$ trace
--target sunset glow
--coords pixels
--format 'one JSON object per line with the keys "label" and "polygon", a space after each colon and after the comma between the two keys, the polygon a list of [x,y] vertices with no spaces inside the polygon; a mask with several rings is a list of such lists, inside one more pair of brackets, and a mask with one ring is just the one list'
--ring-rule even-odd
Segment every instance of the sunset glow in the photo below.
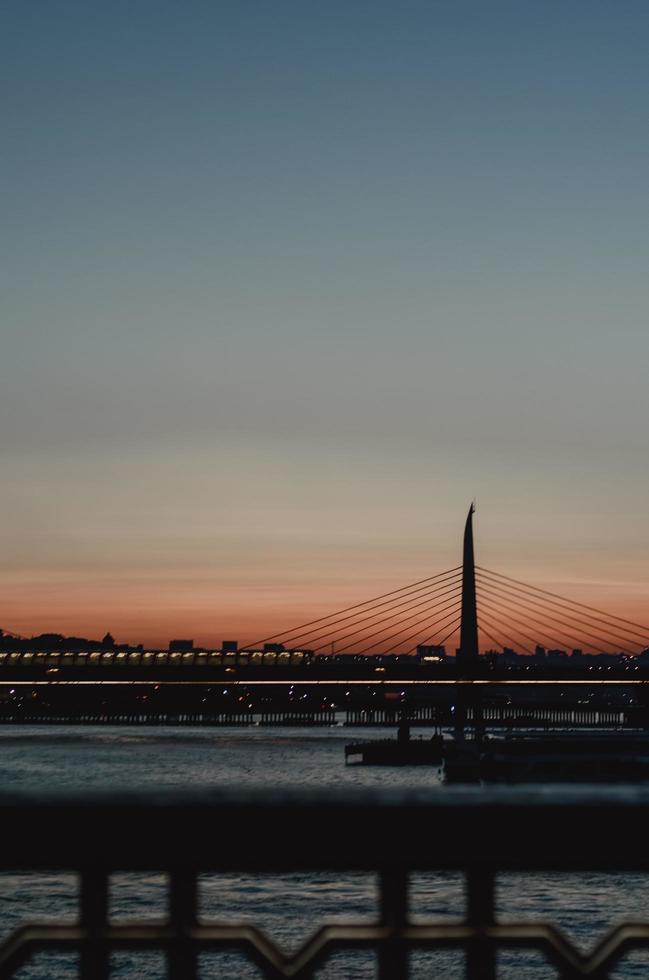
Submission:
{"label": "sunset glow", "polygon": [[29,636],[45,630],[159,645],[185,635],[211,647],[230,637],[246,643],[458,564],[465,509],[477,497],[476,546],[480,564],[642,623],[649,620],[648,391],[646,184],[649,7],[568,4],[558,11],[525,4],[419,4],[397,20],[393,4],[258,5],[194,4],[190,15],[173,4],[117,4],[10,6],[0,42],[7,103],[7,205],[3,216],[1,362],[0,627]]}

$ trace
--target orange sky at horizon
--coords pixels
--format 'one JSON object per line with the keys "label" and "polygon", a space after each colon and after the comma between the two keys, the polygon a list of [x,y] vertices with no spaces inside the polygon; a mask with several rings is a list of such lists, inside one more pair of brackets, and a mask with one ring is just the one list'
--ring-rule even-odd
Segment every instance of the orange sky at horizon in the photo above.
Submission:
{"label": "orange sky at horizon", "polygon": [[236,465],[222,473],[216,455],[200,444],[169,455],[168,448],[152,446],[145,452],[53,456],[44,479],[40,464],[22,456],[5,472],[4,485],[9,504],[2,514],[3,563],[0,572],[0,627],[28,636],[47,631],[98,638],[109,630],[118,641],[165,647],[171,638],[188,638],[210,647],[227,638],[248,643],[460,565],[464,522],[471,494],[457,487],[480,489],[474,523],[477,564],[640,623],[649,623],[649,552],[645,524],[639,522],[638,481],[616,484],[614,502],[607,483],[575,478],[564,456],[541,470],[535,458],[519,461],[515,471],[493,470],[479,453],[456,459],[439,474],[434,460],[402,447],[397,471],[385,472],[382,442],[352,453],[351,447],[285,443],[269,457],[254,438],[224,445],[222,454]]}
{"label": "orange sky at horizon", "polygon": [[[252,577],[250,587],[219,585],[212,580],[180,579],[159,574],[146,581],[137,577],[99,580],[69,573],[55,578],[44,576],[0,577],[3,599],[2,628],[26,636],[49,632],[98,639],[110,630],[118,642],[141,643],[148,647],[165,648],[173,638],[192,638],[197,645],[217,648],[222,640],[235,639],[246,645],[403,586],[437,570],[417,569],[414,576],[375,574],[366,579],[347,574],[342,581],[271,583],[263,586]],[[592,578],[555,580],[545,576],[534,579],[527,573],[524,581],[642,625],[647,619],[646,587],[628,581]],[[459,641],[455,635],[448,646],[452,651]],[[532,623],[525,632],[533,635],[536,629]],[[519,578],[515,568],[506,571]]]}

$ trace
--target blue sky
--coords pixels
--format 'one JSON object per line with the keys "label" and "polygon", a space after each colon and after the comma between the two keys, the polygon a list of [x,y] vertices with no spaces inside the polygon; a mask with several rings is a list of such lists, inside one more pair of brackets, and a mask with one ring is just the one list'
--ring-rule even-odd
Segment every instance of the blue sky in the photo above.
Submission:
{"label": "blue sky", "polygon": [[0,72],[3,108],[3,233],[0,244],[0,432],[5,474],[0,493],[0,537],[3,553],[1,623],[16,630],[105,628],[151,641],[191,627],[204,639],[311,611],[455,564],[466,506],[478,497],[477,539],[483,562],[641,616],[649,583],[647,412],[649,9],[644,2],[211,3],[50,2],[6,2],[0,19]]}

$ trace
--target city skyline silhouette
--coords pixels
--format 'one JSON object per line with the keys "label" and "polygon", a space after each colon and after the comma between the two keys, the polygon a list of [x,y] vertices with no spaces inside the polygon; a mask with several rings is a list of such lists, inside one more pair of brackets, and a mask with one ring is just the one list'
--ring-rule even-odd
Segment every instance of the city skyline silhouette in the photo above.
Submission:
{"label": "city skyline silhouette", "polygon": [[[568,660],[569,650],[573,668],[584,656],[613,658],[631,663],[638,655],[649,656],[649,627],[642,624],[476,564],[473,527],[476,503],[471,503],[464,527],[461,564],[372,598],[359,601],[296,626],[283,625],[283,629],[251,642],[228,639],[194,642],[194,637],[168,639],[168,651],[178,656],[205,650],[219,650],[224,654],[257,651],[270,655],[291,651],[321,658],[336,654],[361,658],[389,654],[446,659],[448,643],[460,671],[471,676],[481,655],[500,655],[515,662],[522,653],[534,657],[537,662]],[[107,655],[142,650],[145,644],[122,639],[119,644],[109,631],[102,640],[61,634],[51,630],[29,638],[6,628],[0,628],[0,648],[11,651],[104,651]],[[146,644],[148,648],[167,649],[166,643]]]}

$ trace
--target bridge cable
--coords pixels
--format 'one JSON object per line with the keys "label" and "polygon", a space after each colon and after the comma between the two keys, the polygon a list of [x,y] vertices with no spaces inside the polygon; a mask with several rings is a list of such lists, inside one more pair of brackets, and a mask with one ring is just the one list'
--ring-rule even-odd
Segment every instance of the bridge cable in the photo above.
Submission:
{"label": "bridge cable", "polygon": [[[445,626],[450,616],[445,618],[441,620],[437,619],[438,614],[434,617],[428,617],[422,621],[422,628],[419,629],[407,636],[403,642],[408,642],[415,637],[421,635],[424,630],[423,624],[434,618],[439,623],[440,627]],[[382,644],[391,642],[396,637],[400,637],[405,631],[400,631],[392,635],[359,651],[357,651],[357,656],[360,656]],[[451,615],[457,614],[458,604],[456,603]],[[397,646],[403,641],[398,640]]]}
{"label": "bridge cable", "polygon": [[289,637],[294,634],[301,635],[297,631],[330,619],[335,616],[340,616],[344,613],[375,603],[382,599],[402,593],[410,589],[417,591],[415,587],[428,583],[444,577],[448,577],[461,570],[462,566],[457,566],[453,568],[402,587],[344,608],[327,615],[296,626],[289,631],[282,631],[246,645],[245,649],[253,647],[260,646],[264,643],[284,637]]}
{"label": "bridge cable", "polygon": [[451,614],[457,611],[458,607],[458,601],[447,605],[441,610],[432,615],[422,617],[417,624],[420,628],[412,632],[412,623],[407,629],[399,630],[364,648],[356,653],[357,657],[363,655],[366,651],[374,649],[384,644],[389,643],[396,639],[398,645],[402,642],[400,638],[406,633],[410,634],[406,638],[404,642],[408,642],[412,638],[420,635],[425,629],[429,629],[430,625],[423,626],[431,621],[445,625],[449,617],[443,617],[440,621],[439,616],[451,609]]}
{"label": "bridge cable", "polygon": [[[300,643],[306,637],[313,633],[320,633],[308,643],[316,642],[323,637],[331,636],[359,623],[379,617],[379,621],[383,619],[389,619],[398,614],[390,611],[401,607],[414,608],[418,605],[424,605],[432,599],[460,591],[462,587],[457,583],[446,582],[435,587],[425,592],[423,600],[421,595],[409,598],[402,602],[395,602],[394,598],[386,603],[380,603],[370,612],[366,615],[355,613],[332,622],[323,632],[318,632],[323,629],[322,625],[313,629],[297,635],[301,638]],[[378,613],[374,610],[389,604],[390,609]],[[348,626],[337,626],[337,623],[343,623],[347,622]],[[284,637],[288,643],[289,637]],[[356,621],[349,624],[349,620]],[[453,586],[447,589],[448,584]],[[295,639],[295,635],[290,639]]]}
{"label": "bridge cable", "polygon": [[573,626],[577,629],[587,626],[597,628],[600,632],[596,633],[585,630],[583,634],[593,636],[605,643],[610,642],[607,638],[601,635],[602,631],[612,636],[616,644],[630,642],[635,645],[642,646],[641,642],[624,636],[618,631],[619,627],[608,627],[604,629],[591,620],[585,619],[581,613],[575,614],[569,611],[564,611],[563,607],[559,607],[560,611],[567,617],[568,622],[560,617],[555,610],[554,606],[543,605],[547,600],[537,598],[531,599],[526,596],[521,600],[516,593],[508,591],[511,587],[503,586],[488,579],[479,578],[479,593],[488,592],[516,605],[522,606],[527,609],[531,607],[541,611],[546,618],[565,625]]}
{"label": "bridge cable", "polygon": [[[413,637],[420,636],[424,629],[430,629],[430,625],[425,626],[422,624],[430,624],[432,619],[434,625],[440,623],[443,627],[450,617],[445,614],[450,613],[451,616],[458,611],[460,607],[460,602],[459,597],[447,603],[442,609],[438,609],[434,614],[428,615],[422,615],[415,624],[411,623],[410,625],[391,634],[363,649],[358,651],[358,656],[364,653],[366,649],[370,650],[384,643],[391,643],[395,639],[398,646],[403,642],[407,642]],[[404,633],[410,633],[404,641],[400,640]],[[413,624],[419,627],[413,632],[412,630]],[[394,650],[395,653],[399,651]]]}
{"label": "bridge cable", "polygon": [[[502,636],[511,643],[515,643],[523,649],[527,649],[530,654],[532,651],[525,647],[521,642],[521,638],[527,640],[531,643],[537,645],[538,643],[538,638],[530,635],[515,626],[513,632],[517,638],[516,640],[511,636],[502,631],[503,624],[506,628],[510,628],[513,624],[511,622],[503,620],[493,608],[487,607],[486,611],[492,621],[492,627],[495,625],[493,619],[497,624]],[[484,606],[481,606],[479,612],[480,619],[484,619]],[[551,638],[553,643],[557,643],[564,642]]]}
{"label": "bridge cable", "polygon": [[[502,574],[485,568],[481,566],[475,566],[477,570],[523,587],[528,590],[533,590],[534,592],[549,596],[562,602],[585,609],[605,617],[602,621],[607,622],[614,620],[629,626],[636,627],[636,630],[632,630],[626,629],[625,632],[635,632],[635,634],[643,637],[645,641],[649,636],[649,627],[615,615],[600,609],[575,600],[569,599],[565,597],[541,588],[529,584]],[[637,630],[643,631],[639,634]]]}
{"label": "bridge cable", "polygon": [[[575,636],[563,629],[564,625],[576,629],[583,629],[583,632],[578,634],[576,638],[582,646],[590,646],[599,653],[611,653],[611,647],[597,647],[588,636],[593,637],[600,643],[606,644],[611,643],[609,639],[582,626],[563,619],[554,612],[541,608],[545,619],[539,619],[532,614],[539,611],[535,608],[537,604],[529,600],[527,606],[520,599],[512,598],[509,594],[489,588],[485,581],[480,582],[480,595],[486,593],[489,597],[489,601],[493,602],[493,596],[523,610],[531,622],[547,626],[547,622],[559,624],[560,632],[565,634],[573,643]],[[619,644],[616,652],[636,656],[635,652]],[[612,634],[616,644],[622,639],[624,643],[629,643],[628,638],[621,638],[618,634]],[[556,638],[552,637],[549,631],[545,628],[544,632],[556,643]],[[504,610],[511,615],[511,610],[506,606]]]}
{"label": "bridge cable", "polygon": [[[371,627],[367,624],[358,629],[348,633],[343,636],[336,639],[335,643],[345,643],[351,637],[362,634],[361,638],[348,645],[351,647],[382,632],[386,629],[390,629],[397,624],[393,624],[381,628],[374,633],[367,634],[367,629]],[[389,620],[400,616],[400,622],[405,622],[410,620],[421,614],[416,612],[411,615],[405,615],[405,611],[394,613],[388,616],[384,616],[372,625],[377,625],[378,622],[385,623]],[[424,600],[410,605],[408,609],[416,609],[422,606],[427,606],[429,610],[436,608],[441,605],[446,605],[445,599],[441,602],[430,605],[430,596]],[[453,599],[447,601],[455,603],[461,592],[461,586],[451,590],[447,590],[434,598],[439,598],[453,594]],[[319,637],[315,637],[315,642],[326,636],[331,637],[340,630],[323,634]],[[312,651],[316,652],[326,646],[331,641],[327,641],[319,647],[312,647]]]}
{"label": "bridge cable", "polygon": [[[543,628],[537,636],[532,636],[514,624],[520,624],[521,620],[514,616],[506,609],[504,610],[493,602],[492,606],[487,606],[487,612],[502,624],[503,620],[498,617],[499,610],[508,614],[507,626],[514,626],[514,631],[519,637],[523,637],[535,645],[539,645],[539,637],[544,635],[549,638],[552,643],[561,646],[571,646],[570,641],[567,645],[564,638],[557,638]],[[606,653],[610,651],[600,650],[598,652]],[[547,645],[547,641],[543,642]]]}
{"label": "bridge cable", "polygon": [[559,621],[559,613],[569,617],[578,626],[583,628],[584,624],[598,631],[597,635],[602,639],[601,635],[602,631],[607,633],[614,638],[616,642],[630,643],[643,647],[647,645],[647,637],[643,637],[641,641],[635,638],[639,635],[637,631],[619,627],[616,623],[602,619],[601,617],[587,616],[579,610],[566,605],[561,605],[540,595],[522,590],[510,585],[480,575],[479,580],[481,590],[488,585],[495,589],[499,590],[501,597],[507,592],[507,600],[512,601],[524,602],[534,605],[540,606],[546,616],[552,616]]}
{"label": "bridge cable", "polygon": [[[451,630],[443,638],[433,645],[442,647],[453,634],[457,632],[461,621],[461,615],[459,615],[454,622]],[[431,635],[424,640],[423,643],[420,642],[416,644],[406,652],[406,655],[410,655],[421,645],[425,646],[430,645],[437,636],[440,631],[438,631]]]}
{"label": "bridge cable", "polygon": [[492,621],[491,616],[485,617],[484,613],[479,613],[480,619],[485,620],[494,629],[498,632],[510,643],[520,646],[523,650],[529,654],[533,654],[533,651],[527,647],[518,640],[514,640],[511,636],[502,631],[502,622],[496,619],[496,624]]}
{"label": "bridge cable", "polygon": [[496,638],[481,624],[479,624],[479,631],[483,632],[493,643],[495,643],[498,649],[503,650],[506,645]]}

